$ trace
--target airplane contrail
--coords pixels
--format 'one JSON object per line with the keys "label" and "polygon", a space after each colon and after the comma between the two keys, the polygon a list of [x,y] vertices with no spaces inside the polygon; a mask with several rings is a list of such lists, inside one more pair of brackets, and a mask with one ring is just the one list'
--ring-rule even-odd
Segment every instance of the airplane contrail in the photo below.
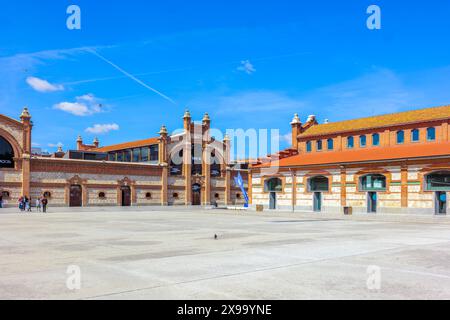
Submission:
{"label": "airplane contrail", "polygon": [[109,60],[104,57],[94,50],[89,50],[87,51],[95,55],[99,58],[113,67],[122,73],[129,78],[133,80],[139,84],[157,94],[168,101],[175,105],[176,105],[176,102],[172,99],[159,91],[149,86],[131,74],[121,68]]}

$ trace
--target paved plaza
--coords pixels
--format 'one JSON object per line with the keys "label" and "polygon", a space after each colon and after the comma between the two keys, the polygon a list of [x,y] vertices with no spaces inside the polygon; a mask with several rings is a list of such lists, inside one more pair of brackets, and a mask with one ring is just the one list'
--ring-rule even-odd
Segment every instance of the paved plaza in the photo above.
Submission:
{"label": "paved plaza", "polygon": [[[336,216],[276,212],[260,214],[228,210],[138,208],[73,210],[52,208],[48,214],[19,214],[9,209],[0,212],[0,299],[450,299],[450,220],[446,218],[399,219],[386,216],[345,218]],[[72,278],[78,267],[81,273],[81,289],[69,290]],[[373,286],[378,274],[381,280],[379,289]],[[368,268],[376,273],[368,275]]]}

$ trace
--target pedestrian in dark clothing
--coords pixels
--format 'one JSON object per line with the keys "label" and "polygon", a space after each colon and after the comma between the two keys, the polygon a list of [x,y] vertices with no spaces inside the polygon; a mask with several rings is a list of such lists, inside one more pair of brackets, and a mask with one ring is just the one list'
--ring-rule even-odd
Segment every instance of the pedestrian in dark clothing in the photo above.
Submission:
{"label": "pedestrian in dark clothing", "polygon": [[48,200],[45,198],[43,198],[41,202],[42,204],[43,213],[46,213],[47,211]]}

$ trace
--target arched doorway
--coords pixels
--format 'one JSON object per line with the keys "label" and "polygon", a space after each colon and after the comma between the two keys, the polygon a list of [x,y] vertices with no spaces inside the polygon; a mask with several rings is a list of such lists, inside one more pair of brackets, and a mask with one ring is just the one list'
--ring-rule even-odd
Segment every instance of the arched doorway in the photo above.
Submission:
{"label": "arched doorway", "polygon": [[1,136],[0,137],[0,168],[14,168],[14,151],[11,145],[6,139]]}
{"label": "arched doorway", "polygon": [[433,191],[435,194],[434,198],[435,204],[435,213],[439,215],[443,215],[447,214],[448,206],[448,199],[447,194],[450,190],[450,171],[442,171],[436,172],[430,174],[426,176],[426,185],[425,187],[426,191]]}
{"label": "arched doorway", "polygon": [[360,177],[360,191],[364,191],[367,192],[367,213],[376,213],[378,210],[378,192],[385,192],[387,188],[386,177],[380,174],[371,174]]}
{"label": "arched doorway", "polygon": [[131,188],[128,186],[122,186],[121,189],[121,206],[126,207],[132,206],[131,205]]}
{"label": "arched doorway", "polygon": [[194,184],[192,187],[192,205],[197,206],[201,205],[201,185],[199,184]]}
{"label": "arched doorway", "polygon": [[308,191],[313,193],[313,211],[317,212],[321,212],[322,210],[323,204],[323,200],[322,193],[325,192],[329,192],[329,180],[327,177],[323,176],[317,176],[310,178],[308,181]]}
{"label": "arched doorway", "polygon": [[277,193],[282,192],[283,190],[283,184],[281,179],[279,178],[272,178],[265,181],[265,192],[269,193],[269,209],[274,211],[277,207]]}
{"label": "arched doorway", "polygon": [[69,206],[72,207],[82,207],[82,187],[79,185],[71,185],[70,188],[70,199]]}

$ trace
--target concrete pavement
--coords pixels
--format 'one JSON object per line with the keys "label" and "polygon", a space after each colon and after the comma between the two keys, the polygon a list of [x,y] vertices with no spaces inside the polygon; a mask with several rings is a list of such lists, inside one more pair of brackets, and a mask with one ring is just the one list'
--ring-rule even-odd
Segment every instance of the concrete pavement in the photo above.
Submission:
{"label": "concrete pavement", "polygon": [[[450,299],[450,227],[448,217],[419,217],[414,221],[401,221],[388,215],[372,217],[349,217],[307,214],[238,212],[214,210],[171,208],[92,208],[81,210],[51,208],[49,215],[35,214],[29,215],[3,211],[0,217],[0,298],[5,299]],[[81,289],[69,290],[72,285],[77,268],[81,271]],[[380,271],[380,290],[372,288],[379,273],[368,273],[368,269]],[[216,233],[219,240],[213,240]]]}

